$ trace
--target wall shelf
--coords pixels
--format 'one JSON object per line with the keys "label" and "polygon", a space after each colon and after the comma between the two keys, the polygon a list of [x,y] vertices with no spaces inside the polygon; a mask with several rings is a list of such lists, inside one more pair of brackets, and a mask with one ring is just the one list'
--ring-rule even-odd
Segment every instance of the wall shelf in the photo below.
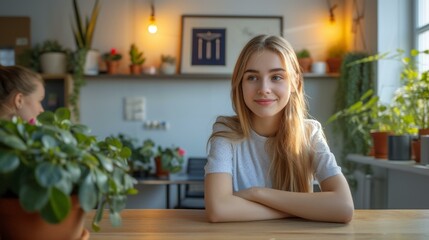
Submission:
{"label": "wall shelf", "polygon": [[[203,79],[212,80],[223,80],[223,79],[227,80],[231,79],[232,75],[226,74],[174,74],[170,75],[164,74],[153,74],[155,75],[147,74],[136,75],[126,74],[117,74],[113,75],[105,74],[100,74],[93,76],[85,76],[85,78],[90,80],[105,79],[119,79],[117,78],[124,79],[183,79],[190,80],[195,79],[199,80]],[[304,76],[305,79],[327,79],[338,78],[340,74],[336,73],[320,74],[305,73]]]}

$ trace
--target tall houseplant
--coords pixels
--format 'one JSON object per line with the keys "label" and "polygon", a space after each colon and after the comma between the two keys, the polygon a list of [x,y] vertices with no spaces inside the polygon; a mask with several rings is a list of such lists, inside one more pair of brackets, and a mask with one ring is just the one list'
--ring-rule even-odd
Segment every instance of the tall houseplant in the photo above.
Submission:
{"label": "tall houseplant", "polygon": [[[94,230],[98,231],[100,222],[106,205],[110,211],[110,218],[113,225],[119,225],[121,219],[119,213],[125,206],[127,194],[136,193],[133,185],[136,181],[127,173],[128,169],[127,159],[131,153],[128,148],[124,148],[118,139],[109,137],[102,141],[98,141],[95,137],[89,134],[90,130],[85,126],[71,123],[69,109],[61,108],[54,113],[45,111],[38,118],[38,122],[34,125],[15,118],[11,121],[5,120],[0,120],[0,192],[1,209],[5,200],[17,198],[22,209],[28,212],[37,212],[47,223],[59,223],[64,221],[69,214],[72,207],[72,198],[76,198],[81,209],[86,212],[97,208],[92,225]],[[8,234],[21,234],[21,232],[7,233],[12,227],[17,227],[34,234],[31,228],[33,223],[23,226],[15,222],[4,224],[9,221],[2,219],[1,234],[10,238],[17,239],[21,237]],[[35,235],[33,239],[46,239]]]}
{"label": "tall houseplant", "polygon": [[75,24],[72,24],[72,28],[77,49],[74,58],[74,65],[75,67],[73,77],[74,82],[73,87],[73,93],[71,94],[70,101],[75,119],[79,121],[80,117],[79,105],[80,89],[85,83],[84,75],[94,75],[98,74],[98,59],[99,55],[97,51],[92,50],[92,42],[96,24],[100,9],[99,0],[95,0],[91,16],[86,18],[84,24],[82,20],[77,0],[73,0],[73,5]]}

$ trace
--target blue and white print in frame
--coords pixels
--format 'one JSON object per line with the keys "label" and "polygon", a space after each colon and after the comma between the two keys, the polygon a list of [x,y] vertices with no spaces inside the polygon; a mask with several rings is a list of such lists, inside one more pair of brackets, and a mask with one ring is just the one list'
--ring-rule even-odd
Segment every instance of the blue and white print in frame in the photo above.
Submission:
{"label": "blue and white print in frame", "polygon": [[182,15],[181,50],[180,56],[179,69],[181,74],[212,74],[231,75],[237,58],[241,50],[250,39],[260,34],[278,35],[283,36],[283,16],[242,16],[220,15]]}
{"label": "blue and white print in frame", "polygon": [[192,65],[225,65],[225,47],[226,29],[206,29],[194,28],[192,32]]}

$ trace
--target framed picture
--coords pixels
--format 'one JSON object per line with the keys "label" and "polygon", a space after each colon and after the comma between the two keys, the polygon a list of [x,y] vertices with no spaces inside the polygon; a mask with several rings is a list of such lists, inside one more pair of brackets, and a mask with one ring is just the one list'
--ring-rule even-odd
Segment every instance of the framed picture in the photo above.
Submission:
{"label": "framed picture", "polygon": [[250,39],[260,34],[283,35],[283,16],[238,16],[216,15],[182,15],[181,52],[179,71],[183,74],[232,74],[235,62],[241,50]]}

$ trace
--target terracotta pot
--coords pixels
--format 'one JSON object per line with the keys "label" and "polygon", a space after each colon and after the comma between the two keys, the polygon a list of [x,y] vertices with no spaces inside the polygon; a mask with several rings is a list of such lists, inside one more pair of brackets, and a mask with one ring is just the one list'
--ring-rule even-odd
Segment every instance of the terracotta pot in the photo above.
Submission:
{"label": "terracotta pot", "polygon": [[340,72],[340,70],[342,62],[342,58],[328,58],[326,61],[328,65],[328,72],[332,73],[336,73]]}
{"label": "terracotta pot", "polygon": [[299,58],[298,61],[301,68],[302,72],[309,72],[311,71],[312,59],[310,58]]}
{"label": "terracotta pot", "polygon": [[412,152],[413,158],[418,164],[420,161],[421,150],[420,150],[421,143],[420,139],[416,139],[412,141]]}
{"label": "terracotta pot", "polygon": [[80,208],[77,197],[73,196],[72,199],[72,208],[67,218],[58,224],[51,224],[42,219],[39,213],[29,213],[24,211],[21,207],[17,198],[0,198],[0,239],[5,240],[10,239],[31,240],[35,239],[52,240],[64,240],[89,239],[89,233],[84,230],[84,211]]}
{"label": "terracotta pot", "polygon": [[119,65],[119,61],[106,61],[107,73],[110,74],[118,74]]}
{"label": "terracotta pot", "polygon": [[169,171],[163,168],[162,166],[161,157],[157,157],[155,158],[156,172],[156,176],[161,177],[165,177],[169,176]]}
{"label": "terracotta pot", "polygon": [[420,129],[418,130],[418,134],[419,136],[424,135],[429,135],[429,128],[424,128],[426,129]]}
{"label": "terracotta pot", "polygon": [[380,159],[387,159],[388,155],[388,136],[392,134],[391,132],[372,132],[371,135],[373,140],[374,150],[374,157]]}
{"label": "terracotta pot", "polygon": [[143,66],[134,64],[129,66],[130,68],[130,73],[134,75],[140,75],[142,72],[142,67]]}

